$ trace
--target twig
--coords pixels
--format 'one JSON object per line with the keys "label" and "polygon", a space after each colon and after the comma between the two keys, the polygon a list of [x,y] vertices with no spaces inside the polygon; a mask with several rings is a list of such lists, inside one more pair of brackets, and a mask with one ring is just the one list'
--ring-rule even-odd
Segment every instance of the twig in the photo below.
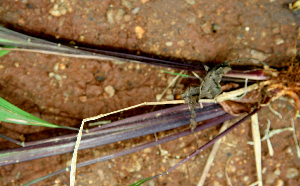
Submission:
{"label": "twig", "polygon": [[[208,173],[213,162],[219,148],[220,144],[222,140],[223,139],[219,139],[219,140],[214,143],[216,144],[214,144],[210,154],[208,158],[202,174],[200,179],[197,185],[198,186],[203,186]],[[226,121],[222,126],[219,132],[219,134],[226,130],[229,124],[229,121]]]}
{"label": "twig", "polygon": [[[286,131],[293,131],[293,128],[291,127],[284,127],[286,128],[279,129],[275,129],[271,130],[268,134],[268,136],[265,135],[261,140],[262,141],[266,140],[268,137],[270,138],[276,134],[279,134]],[[252,141],[248,141],[247,144],[251,145],[255,145],[254,144]]]}
{"label": "twig", "polygon": [[259,181],[257,181],[253,183],[248,186],[255,186],[259,184]]}
{"label": "twig", "polygon": [[77,138],[74,151],[73,153],[71,165],[70,178],[70,186],[74,186],[75,184],[76,169],[76,165],[78,149],[79,147],[82,135],[83,127],[85,122],[89,120],[88,119],[84,119],[82,122]]}
{"label": "twig", "polygon": [[243,98],[247,93],[247,90],[248,78],[245,79],[244,91],[243,95],[239,96],[241,97],[234,98],[234,100],[239,100]]}
{"label": "twig", "polygon": [[24,147],[25,146],[25,142],[21,142],[19,141],[9,137],[2,134],[0,134],[0,138],[1,137],[11,142],[21,146]]}
{"label": "twig", "polygon": [[258,119],[258,115],[256,114],[252,115],[251,118],[252,133],[254,144],[254,148],[256,164],[257,175],[258,183],[259,186],[263,186],[262,179],[262,171],[261,173],[262,168],[261,161],[262,163],[261,154],[261,141],[259,127]]}
{"label": "twig", "polygon": [[[81,124],[80,130],[79,130],[76,142],[75,147],[72,158],[71,168],[70,175],[70,186],[74,186],[75,182],[76,166],[77,157],[78,149],[80,144],[83,128],[85,122],[96,120],[103,117],[113,114],[139,107],[139,106],[148,105],[162,105],[167,103],[165,102],[144,102],[144,103],[129,107],[115,111],[109,113],[97,115],[97,116],[92,117],[84,119]],[[178,104],[178,101],[184,102],[184,100],[178,100],[177,101],[169,102],[167,101],[168,104]]]}
{"label": "twig", "polygon": [[291,123],[293,130],[293,137],[295,142],[297,153],[298,158],[300,158],[300,153],[299,144],[297,139],[296,134],[294,123],[294,119],[292,117],[291,119]]}
{"label": "twig", "polygon": [[281,119],[282,119],[282,116],[279,112],[272,108],[272,107],[269,103],[268,107],[270,111],[276,115]]}
{"label": "twig", "polygon": [[229,186],[233,186],[230,178],[228,174],[227,168],[230,161],[232,157],[232,156],[227,160],[225,168],[225,175],[227,182],[227,183]]}
{"label": "twig", "polygon": [[267,144],[270,156],[273,156],[274,155],[274,151],[270,140],[269,137],[269,133],[270,125],[271,123],[269,119],[267,119],[268,123],[268,124],[267,128],[265,132],[265,136],[267,136]]}
{"label": "twig", "polygon": [[[236,98],[238,96],[244,94],[245,90],[244,86],[243,88],[238,89],[233,91],[223,93],[215,98],[216,99],[201,99],[200,101],[204,103],[207,102],[214,102],[212,103],[219,102],[217,103],[222,102],[228,100],[232,100]],[[246,92],[250,92],[250,91],[258,89],[261,86],[265,86],[271,84],[271,81],[263,81],[263,82],[252,84],[254,85],[251,85],[246,88]]]}

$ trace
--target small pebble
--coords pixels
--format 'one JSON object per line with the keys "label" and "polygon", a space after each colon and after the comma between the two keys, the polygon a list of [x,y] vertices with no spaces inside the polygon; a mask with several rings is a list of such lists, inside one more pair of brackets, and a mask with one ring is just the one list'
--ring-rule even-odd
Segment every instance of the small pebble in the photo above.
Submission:
{"label": "small pebble", "polygon": [[216,31],[221,29],[220,25],[214,23],[213,25],[212,23],[212,29],[215,33]]}
{"label": "small pebble", "polygon": [[179,94],[178,93],[175,97],[176,100],[180,100],[181,99],[181,95]]}
{"label": "small pebble", "polygon": [[222,178],[223,177],[223,173],[224,172],[220,171],[216,173],[216,175],[218,178]]}
{"label": "small pebble", "polygon": [[275,180],[277,177],[274,173],[270,172],[272,173],[268,173],[266,176],[265,180],[266,184],[273,184]]}
{"label": "small pebble", "polygon": [[281,173],[280,169],[278,168],[276,168],[276,170],[274,172],[275,175],[279,176]]}
{"label": "small pebble", "polygon": [[285,151],[286,153],[291,154],[292,152],[292,150],[290,146],[286,148]]}
{"label": "small pebble", "polygon": [[233,173],[236,172],[236,167],[232,165],[229,165],[228,167],[228,171],[229,173]]}
{"label": "small pebble", "polygon": [[149,1],[151,0],[141,0],[141,3],[144,4]]}
{"label": "small pebble", "polygon": [[140,69],[140,65],[138,63],[136,66],[136,70],[139,70]]}
{"label": "small pebble", "polygon": [[263,175],[267,170],[267,168],[265,166],[262,170]]}
{"label": "small pebble", "polygon": [[116,21],[118,21],[122,20],[123,16],[124,16],[125,12],[123,9],[119,9],[117,12],[116,16],[115,17]]}
{"label": "small pebble", "polygon": [[107,20],[110,24],[114,23],[113,14],[113,10],[111,9],[109,10],[108,10],[106,14],[107,16]]}
{"label": "small pebble", "polygon": [[53,16],[58,17],[62,15],[65,15],[67,12],[67,10],[65,6],[57,4],[54,4],[53,8],[48,12]]}
{"label": "small pebble", "polygon": [[151,149],[149,148],[145,149],[142,151],[145,153],[150,153],[151,151]]}
{"label": "small pebble", "polygon": [[59,67],[61,70],[65,70],[66,66],[65,64],[60,64]]}
{"label": "small pebble", "polygon": [[71,159],[66,162],[66,166],[71,166],[72,160]]}
{"label": "small pebble", "polygon": [[122,0],[121,3],[122,5],[128,9],[131,9],[132,8],[132,4],[127,0]]}
{"label": "small pebble", "polygon": [[150,181],[149,182],[149,186],[155,186],[155,182],[152,180]]}
{"label": "small pebble", "polygon": [[51,72],[47,75],[51,78],[54,77],[55,73]]}
{"label": "small pebble", "polygon": [[262,52],[255,50],[251,50],[250,54],[251,52],[251,58],[254,58],[260,60],[258,61],[263,61],[272,55],[270,54],[266,54]]}
{"label": "small pebble", "polygon": [[61,181],[58,177],[55,181],[55,183],[61,183]]}
{"label": "small pebble", "polygon": [[181,40],[177,42],[178,45],[183,46],[185,45],[185,41],[183,40]]}
{"label": "small pebble", "polygon": [[59,74],[55,74],[54,77],[57,81],[61,81],[62,79],[62,78]]}
{"label": "small pebble", "polygon": [[110,96],[108,97],[113,97],[115,93],[115,89],[110,85],[109,85],[104,88],[105,92]]}
{"label": "small pebble", "polygon": [[187,4],[192,5],[196,4],[195,3],[195,0],[186,0]]}
{"label": "small pebble", "polygon": [[125,23],[126,22],[130,21],[131,17],[130,15],[125,15],[124,18]]}
{"label": "small pebble", "polygon": [[290,57],[297,55],[297,51],[299,50],[295,49],[297,48],[291,47],[287,49],[286,54],[288,56],[292,56]]}
{"label": "small pebble", "polygon": [[283,186],[284,185],[284,181],[280,179],[278,179],[276,183],[276,186]]}
{"label": "small pebble", "polygon": [[215,180],[214,182],[213,180],[213,186],[221,186],[219,182]]}
{"label": "small pebble", "polygon": [[137,36],[138,39],[140,39],[144,36],[143,35],[145,32],[143,28],[139,26],[136,26],[135,28],[135,32]]}
{"label": "small pebble", "polygon": [[55,63],[54,68],[53,66],[53,71],[56,72],[58,71],[60,63],[59,65],[59,63]]}
{"label": "small pebble", "polygon": [[170,41],[165,43],[167,47],[168,45],[169,47],[173,45],[173,42]]}
{"label": "small pebble", "polygon": [[290,179],[295,177],[299,175],[299,170],[295,168],[289,168],[286,172],[286,177]]}
{"label": "small pebble", "polygon": [[83,42],[85,39],[85,38],[82,34],[79,38],[79,41]]}
{"label": "small pebble", "polygon": [[87,101],[87,96],[81,96],[80,95],[79,100],[84,103],[85,102]]}
{"label": "small pebble", "polygon": [[275,38],[276,45],[279,45],[284,43],[284,40],[281,38],[277,38],[276,40]]}
{"label": "small pebble", "polygon": [[137,14],[139,11],[140,9],[141,8],[137,7],[135,8],[131,11],[133,14]]}
{"label": "small pebble", "polygon": [[98,170],[98,174],[101,181],[105,180],[104,179],[104,174],[103,170],[99,169]]}

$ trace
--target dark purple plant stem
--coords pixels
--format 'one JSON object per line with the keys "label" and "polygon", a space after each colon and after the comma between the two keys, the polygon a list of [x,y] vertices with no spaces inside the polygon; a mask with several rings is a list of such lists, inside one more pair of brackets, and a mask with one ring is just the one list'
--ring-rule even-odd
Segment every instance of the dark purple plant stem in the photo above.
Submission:
{"label": "dark purple plant stem", "polygon": [[240,78],[244,79],[248,78],[250,80],[265,80],[269,79],[269,77],[265,75],[263,71],[261,70],[244,71],[241,71],[233,70],[224,75],[225,77],[230,78]]}
{"label": "dark purple plant stem", "polygon": [[[139,115],[134,117],[134,121],[136,122],[140,121],[144,121],[150,118],[155,117],[161,116],[165,116],[182,112],[183,111],[188,109],[188,105],[186,104],[182,105],[181,105],[165,109],[151,112],[146,114]],[[133,122],[132,118],[127,118],[122,120],[121,120],[111,123],[104,125],[100,127],[96,127],[92,129],[89,130],[89,132],[92,132],[115,126],[125,125],[125,124]],[[201,112],[207,111],[212,109],[213,108],[219,108],[218,104],[214,103],[203,103],[203,109],[197,108],[196,111]]]}
{"label": "dark purple plant stem", "polygon": [[[79,150],[95,147],[120,141],[134,138],[163,131],[172,129],[186,125],[190,124],[190,112],[186,105],[186,109],[179,112],[171,113],[168,115],[161,115],[140,121],[134,121],[133,123],[138,125],[138,127],[122,131],[100,135],[97,135],[97,132],[87,138],[82,138],[81,145],[79,148]],[[68,140],[57,142],[52,142],[35,145],[21,148],[9,149],[10,150],[1,151],[0,162],[0,166],[46,157],[65,153],[73,151],[75,144],[76,140],[71,138],[72,140],[66,139]],[[219,116],[225,114],[225,111],[218,105],[213,105],[206,108],[200,109],[196,109],[196,116],[194,120],[197,122],[211,119]],[[109,129],[102,129],[107,131]],[[203,109],[209,109],[204,111]],[[181,106],[178,107],[182,108]]]}
{"label": "dark purple plant stem", "polygon": [[[67,55],[71,57],[86,58],[105,60],[124,60],[136,62],[140,62],[152,65],[174,68],[182,70],[195,71],[201,72],[203,74],[207,74],[202,64],[198,62],[182,61],[174,61],[163,59],[156,58],[125,53],[99,49],[83,47],[73,46],[72,47],[29,36],[16,32],[0,26],[0,37],[4,40],[0,41],[0,45],[4,45],[17,47],[17,49],[9,49],[12,50],[22,50],[26,51],[46,53],[60,55]],[[245,79],[246,78],[254,80],[265,80],[270,78],[264,74],[263,70],[246,71],[242,71],[232,70],[232,71],[224,75],[224,77],[241,78]],[[240,59],[235,61],[241,61]]]}
{"label": "dark purple plant stem", "polygon": [[[184,112],[189,112],[188,109],[187,105],[179,105],[181,106],[177,106],[161,110],[139,115],[110,123],[100,127],[96,127],[91,129],[89,129],[89,132],[83,135],[82,139],[90,138],[101,135],[117,132],[124,130],[133,128],[136,126],[146,125],[145,121],[152,122],[151,118],[155,118],[158,116],[165,116],[176,115],[177,113],[181,114]],[[71,134],[47,139],[30,142],[26,142],[26,147],[31,146],[49,143],[63,143],[63,141],[71,141],[76,139],[77,137],[77,133],[73,134]],[[221,107],[216,104],[208,103],[203,103],[204,108],[200,110],[201,109],[197,109],[195,110],[201,112]],[[215,107],[210,107],[213,106]]]}
{"label": "dark purple plant stem", "polygon": [[[192,134],[192,131],[189,129],[161,138],[156,141],[147,142],[147,143],[140,145],[138,145],[129,149],[127,149],[108,155],[98,158],[80,163],[77,164],[76,168],[82,167],[93,164],[98,162],[105,161],[122,156],[135,152],[151,147],[171,141]],[[196,127],[193,132],[198,132],[206,129],[224,122],[233,118],[235,117],[228,114],[223,115],[204,122]],[[29,185],[33,184],[51,177],[71,169],[68,167],[66,168],[47,175],[24,185]]]}
{"label": "dark purple plant stem", "polygon": [[169,67],[176,66],[177,69],[183,70],[192,69],[200,71],[205,72],[204,68],[202,64],[198,64],[198,65],[194,63],[180,62],[166,60],[162,59],[154,58],[143,56],[130,54],[118,52],[111,51],[105,50],[97,49],[82,47],[77,47],[80,49],[98,54],[104,55],[107,56],[112,56],[120,59],[124,59],[132,61],[142,62],[147,64],[160,66]]}

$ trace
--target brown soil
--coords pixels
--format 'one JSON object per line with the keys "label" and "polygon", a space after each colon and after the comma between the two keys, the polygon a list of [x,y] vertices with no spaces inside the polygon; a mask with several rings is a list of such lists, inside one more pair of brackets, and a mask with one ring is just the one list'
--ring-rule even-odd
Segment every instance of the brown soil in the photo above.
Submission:
{"label": "brown soil", "polygon": [[[298,15],[285,8],[286,1],[229,1],[157,0],[86,1],[54,0],[18,0],[14,1],[4,0],[0,2],[0,24],[31,35],[61,41],[72,41],[76,43],[84,43],[121,50],[138,51],[159,56],[201,61],[206,63],[252,57],[278,67],[289,65],[289,60],[296,55],[299,20]],[[141,64],[77,59],[32,53],[12,52],[0,59],[0,96],[21,108],[41,118],[53,123],[78,127],[81,119],[99,114],[108,112],[147,101],[155,101],[156,95],[161,93],[173,76],[161,72],[161,68]],[[162,172],[191,153],[198,147],[194,135],[161,145],[162,149],[168,151],[167,155],[161,156],[157,147],[86,167],[77,169],[77,185],[128,185],[142,179]],[[227,185],[225,174],[225,166],[233,185],[247,185],[257,181],[253,148],[247,141],[252,141],[250,124],[247,122],[225,137],[222,143],[205,185]],[[291,132],[284,132],[271,138],[275,153],[273,157],[269,156],[266,142],[262,142],[262,157],[264,185],[300,185],[300,160],[297,156]],[[63,168],[71,161],[71,153],[33,161],[0,167],[0,185],[19,185]],[[168,175],[151,181],[144,185],[197,185],[210,150],[206,150],[194,160],[186,163]],[[29,141],[62,134],[64,131],[35,127],[1,123],[0,132],[13,138]],[[266,108],[259,112],[259,117],[262,136],[267,125],[267,117],[271,122],[271,129],[289,127],[291,118],[295,115],[295,108],[287,101],[279,100],[271,105],[284,116],[281,120]],[[153,135],[146,137],[79,152],[79,162],[97,157],[152,139]],[[38,185],[68,185],[68,172],[39,183]],[[217,127],[198,133],[199,144],[203,144],[217,134]],[[18,146],[1,138],[1,150]],[[133,114],[148,112],[151,108],[135,110]],[[115,91],[112,97],[106,90],[111,85]],[[177,90],[168,92],[169,96],[180,92],[180,85]],[[299,131],[299,119],[295,119],[296,130]],[[300,141],[300,132],[296,134]],[[122,114],[115,116],[122,118]]]}

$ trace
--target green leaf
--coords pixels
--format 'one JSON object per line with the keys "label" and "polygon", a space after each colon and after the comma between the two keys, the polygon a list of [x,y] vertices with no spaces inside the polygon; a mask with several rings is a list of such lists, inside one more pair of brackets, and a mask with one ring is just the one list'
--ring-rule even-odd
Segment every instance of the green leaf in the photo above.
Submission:
{"label": "green leaf", "polygon": [[0,99],[0,121],[18,124],[31,125],[37,126],[41,126],[55,128],[63,128],[74,129],[74,128],[63,126],[52,124],[34,116],[28,113],[13,105],[7,101],[1,98]]}
{"label": "green leaf", "polygon": [[0,50],[0,57],[1,57],[10,52],[10,50]]}
{"label": "green leaf", "polygon": [[[0,57],[4,56],[5,55],[11,51],[9,50],[3,50],[3,48],[16,48],[13,46],[3,46],[2,48],[1,46],[0,53]],[[0,41],[2,40],[1,38]]]}
{"label": "green leaf", "polygon": [[134,183],[129,186],[139,186],[144,183],[154,178],[155,177],[157,176],[153,176],[151,177],[150,177],[140,180],[135,183]]}

